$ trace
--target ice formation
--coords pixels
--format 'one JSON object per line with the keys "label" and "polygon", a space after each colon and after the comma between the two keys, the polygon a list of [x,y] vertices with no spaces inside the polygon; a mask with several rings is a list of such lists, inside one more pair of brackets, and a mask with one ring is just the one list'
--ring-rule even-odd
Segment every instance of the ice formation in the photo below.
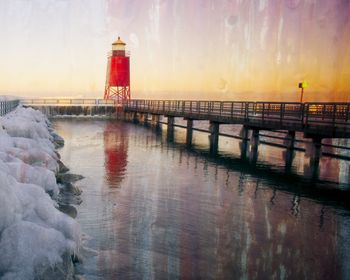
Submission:
{"label": "ice formation", "polygon": [[59,169],[58,160],[58,155],[55,151],[54,136],[47,118],[41,112],[28,108],[18,107],[16,110],[0,118],[0,262],[0,279],[33,279],[47,270],[63,263],[63,256],[69,256],[77,253],[79,247],[80,231],[76,221],[58,210],[54,199],[57,195],[59,190],[55,176]]}

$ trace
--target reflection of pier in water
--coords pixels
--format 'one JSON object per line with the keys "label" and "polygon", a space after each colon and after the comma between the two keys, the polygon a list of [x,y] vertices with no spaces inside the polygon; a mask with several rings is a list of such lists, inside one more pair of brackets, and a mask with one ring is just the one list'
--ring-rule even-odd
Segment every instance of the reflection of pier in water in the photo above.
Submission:
{"label": "reflection of pier in water", "polygon": [[[143,209],[145,216],[152,219],[139,221],[140,224],[128,221],[129,228],[119,228],[119,233],[123,238],[122,253],[117,260],[123,265],[130,265],[134,261],[127,255],[138,249],[152,264],[157,263],[156,268],[171,275],[186,279],[201,277],[202,273],[216,279],[226,279],[228,275],[240,277],[270,279],[274,274],[277,279],[328,279],[341,279],[342,272],[338,270],[339,266],[344,266],[336,257],[339,249],[337,233],[340,229],[336,219],[330,219],[332,207],[323,205],[296,193],[292,194],[274,188],[266,187],[264,178],[256,178],[243,169],[228,168],[215,160],[211,161],[186,149],[179,149],[165,142],[156,145],[141,133],[134,137],[136,144],[145,148],[150,155],[160,149],[167,161],[166,174],[184,174],[164,183],[161,189],[154,190],[151,184],[146,188],[131,186],[123,189],[123,200],[130,200],[131,208]],[[191,174],[197,178],[204,178],[188,186],[185,170],[191,170]],[[152,206],[146,207],[147,203],[136,200],[143,197],[152,197]],[[144,235],[137,243],[136,232],[139,227],[143,228]],[[172,251],[164,251],[165,244],[172,244]],[[130,214],[124,213],[124,217],[131,219]],[[213,266],[207,265],[212,262]]]}
{"label": "reflection of pier in water", "polygon": [[[256,143],[255,148],[259,145],[274,147],[282,151],[285,173],[293,175],[294,171],[292,167],[297,152],[306,152],[303,161],[303,173],[306,178],[311,178],[317,181],[321,174],[327,177],[327,174],[334,174],[335,168],[326,169],[324,165],[330,165],[330,161],[334,167],[334,162],[337,162],[337,170],[341,171],[345,178],[350,178],[350,169],[348,165],[340,163],[350,161],[350,139],[325,139],[320,147],[320,155],[322,155],[316,163],[313,160],[313,146],[312,141],[304,140],[300,134],[301,133],[293,134],[291,138],[289,134],[282,131],[270,131],[267,133],[259,133],[259,141]],[[175,122],[174,117],[171,121],[171,126],[169,129],[169,118],[166,122],[158,116],[153,115],[151,120],[146,114],[140,114],[136,119],[134,115],[123,116],[127,119],[139,123],[153,127],[160,133],[166,124],[166,138],[168,142],[173,143],[179,140],[175,136],[175,128],[186,128],[186,135],[185,139],[186,147],[191,148],[195,147],[192,142],[193,133],[197,132],[209,134],[210,130],[195,126],[193,121],[190,122],[191,136],[190,146],[188,143],[188,120],[187,125],[183,125],[181,121]],[[218,135],[222,136],[227,139],[237,139],[239,142],[240,158],[244,163],[248,162],[256,166],[260,152],[256,151],[242,154],[242,150],[248,150],[248,145],[245,140],[249,139],[248,135],[244,136],[241,129],[240,135],[218,131]],[[268,160],[264,165],[274,166],[273,162]],[[218,154],[210,150],[211,154],[216,156]],[[230,151],[231,156],[235,157],[234,152]],[[235,125],[227,125],[227,127],[235,127]],[[208,145],[210,146],[210,135],[208,137],[209,141]],[[347,183],[350,180],[342,180]],[[243,129],[243,133],[248,131]],[[300,175],[294,174],[295,175],[301,177]]]}
{"label": "reflection of pier in water", "polygon": [[[167,133],[162,146],[167,145],[173,149],[179,149],[181,154],[183,150],[196,158],[202,158],[216,165],[226,169],[229,171],[242,172],[269,181],[275,185],[275,190],[283,191],[294,194],[298,197],[303,197],[318,201],[329,206],[342,205],[348,207],[350,206],[350,191],[347,185],[341,184],[339,186],[337,182],[323,180],[321,181],[316,178],[311,176],[307,177],[298,174],[291,171],[287,172],[284,170],[275,169],[269,162],[265,163],[253,164],[248,160],[243,160],[239,157],[236,158],[231,156],[218,155],[214,156],[205,150],[197,149],[193,147],[189,149],[183,142],[178,142],[176,137],[173,135],[172,141],[168,141]],[[322,174],[333,174],[337,171],[341,171],[344,166],[336,165],[336,170],[333,170],[334,162],[331,169],[330,161],[335,159],[324,157],[322,160]],[[162,133],[160,127],[152,127],[156,132],[158,138],[162,139]],[[308,173],[309,164],[303,167]],[[238,183],[238,188],[241,189],[242,184]],[[284,157],[287,154],[282,153]],[[227,181],[229,180],[229,176],[227,176]]]}
{"label": "reflection of pier in water", "polygon": [[[233,255],[236,262],[247,268],[247,278],[253,278],[258,275],[259,278],[268,279],[274,274],[279,278],[284,278],[283,263],[290,269],[287,278],[296,279],[302,279],[306,274],[308,279],[322,279],[325,275],[339,278],[340,274],[337,270],[337,260],[330,261],[327,255],[336,253],[337,248],[336,239],[330,235],[323,239],[315,238],[315,234],[325,226],[336,231],[337,225],[336,221],[327,221],[328,225],[324,225],[325,207],[321,205],[309,208],[315,210],[306,214],[320,218],[315,220],[315,226],[318,225],[319,229],[315,228],[315,232],[308,232],[299,240],[297,236],[301,233],[306,233],[307,225],[297,224],[298,215],[305,215],[302,209],[309,209],[308,204],[314,204],[296,193],[292,196],[286,196],[284,192],[276,189],[266,189],[261,179],[253,179],[242,171],[236,182],[232,182],[230,178],[231,171],[226,171],[225,185],[228,191],[235,186],[238,195],[245,198],[244,207],[233,207],[237,198],[222,194],[221,207],[217,214],[218,221],[222,220],[221,226],[217,227],[218,233],[218,250],[223,251],[217,255],[226,256],[221,259],[223,266]],[[321,256],[316,261],[319,267],[311,271],[305,271],[302,259],[308,259],[306,249],[309,245],[316,249],[315,255]],[[213,167],[203,162],[203,171],[211,174],[210,169],[215,167],[216,181],[222,171],[215,162]],[[231,225],[224,224],[228,216],[235,217]],[[305,248],[305,252],[293,252],[289,247],[298,248]],[[238,231],[235,239],[230,239],[230,233]],[[196,157],[196,166],[200,168],[200,158]],[[236,271],[233,266],[232,273],[243,274],[243,271]],[[229,247],[238,248],[233,252],[226,249]],[[235,246],[236,242],[244,246]],[[323,267],[327,267],[328,271],[324,271]],[[226,269],[231,265],[227,262]],[[262,203],[257,198],[263,199]],[[290,216],[284,215],[289,212]],[[184,154],[180,152],[180,157]]]}

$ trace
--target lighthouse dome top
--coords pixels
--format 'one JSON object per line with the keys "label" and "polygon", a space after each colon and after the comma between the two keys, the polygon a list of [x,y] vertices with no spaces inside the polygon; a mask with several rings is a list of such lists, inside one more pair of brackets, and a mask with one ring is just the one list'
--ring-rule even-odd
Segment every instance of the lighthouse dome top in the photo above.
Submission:
{"label": "lighthouse dome top", "polygon": [[125,56],[125,45],[126,45],[120,38],[119,36],[118,38],[112,45],[112,51],[114,55],[123,56]]}
{"label": "lighthouse dome top", "polygon": [[118,35],[118,39],[114,42],[113,43],[112,45],[114,46],[115,45],[121,45],[125,46],[126,44],[121,40],[119,36]]}

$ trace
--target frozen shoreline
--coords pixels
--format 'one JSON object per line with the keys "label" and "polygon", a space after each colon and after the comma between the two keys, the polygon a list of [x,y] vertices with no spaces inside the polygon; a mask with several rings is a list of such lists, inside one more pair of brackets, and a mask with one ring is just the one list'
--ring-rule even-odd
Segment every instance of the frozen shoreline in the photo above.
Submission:
{"label": "frozen shoreline", "polygon": [[78,254],[80,243],[80,229],[78,224],[75,220],[59,211],[57,201],[59,190],[64,187],[57,184],[56,176],[62,167],[56,149],[63,140],[54,133],[47,118],[41,112],[28,108],[19,107],[12,112],[0,118],[0,256],[0,279],[55,279],[59,278],[72,279],[74,271],[71,256]]}

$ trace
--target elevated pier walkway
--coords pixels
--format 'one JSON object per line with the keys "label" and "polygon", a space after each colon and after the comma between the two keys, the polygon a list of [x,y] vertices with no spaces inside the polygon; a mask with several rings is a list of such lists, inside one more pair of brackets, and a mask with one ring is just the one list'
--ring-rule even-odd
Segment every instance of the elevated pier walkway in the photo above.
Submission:
{"label": "elevated pier walkway", "polygon": [[224,124],[241,124],[252,129],[269,130],[282,130],[303,132],[306,137],[335,138],[350,138],[350,103],[290,103],[268,102],[231,102],[209,101],[174,101],[152,100],[132,100],[123,105],[124,112],[134,112],[148,114],[164,115],[168,117],[182,117],[189,120],[207,120],[213,123]]}
{"label": "elevated pier walkway", "polygon": [[310,157],[310,167],[315,178],[317,176],[320,158],[322,154],[322,140],[326,138],[350,138],[350,103],[298,103],[276,102],[246,102],[210,101],[164,100],[131,100],[123,105],[123,110],[129,119],[140,120],[148,120],[148,114],[152,115],[152,121],[158,124],[160,115],[167,117],[167,133],[170,140],[173,136],[175,123],[173,118],[180,117],[187,120],[186,133],[186,144],[191,147],[193,135],[193,122],[197,120],[206,120],[210,122],[209,137],[210,152],[215,154],[218,150],[220,130],[220,124],[238,124],[242,125],[240,146],[241,150],[241,158],[248,158],[253,162],[257,161],[260,138],[260,131],[285,131],[284,147],[286,148],[286,169],[290,169],[294,157],[296,137],[297,132],[302,134],[304,138],[311,139],[307,148],[307,152]]}
{"label": "elevated pier walkway", "polygon": [[310,166],[317,171],[322,153],[322,140],[326,138],[350,138],[350,103],[304,103],[282,102],[247,102],[213,101],[163,100],[131,100],[119,105],[115,100],[93,99],[25,99],[20,102],[26,106],[30,106],[39,109],[50,117],[61,116],[117,116],[121,118],[147,123],[150,117],[153,124],[160,125],[160,116],[167,117],[167,133],[169,140],[174,136],[175,118],[182,118],[187,121],[186,130],[186,144],[191,147],[194,127],[193,122],[199,120],[209,121],[209,143],[211,153],[217,153],[218,149],[221,124],[237,124],[242,125],[240,136],[241,157],[256,161],[258,154],[258,148],[260,141],[261,131],[286,131],[283,148],[286,148],[286,166],[291,166],[294,156],[296,137],[296,133],[302,134],[304,138],[308,138],[310,144],[306,151],[310,156]]}

